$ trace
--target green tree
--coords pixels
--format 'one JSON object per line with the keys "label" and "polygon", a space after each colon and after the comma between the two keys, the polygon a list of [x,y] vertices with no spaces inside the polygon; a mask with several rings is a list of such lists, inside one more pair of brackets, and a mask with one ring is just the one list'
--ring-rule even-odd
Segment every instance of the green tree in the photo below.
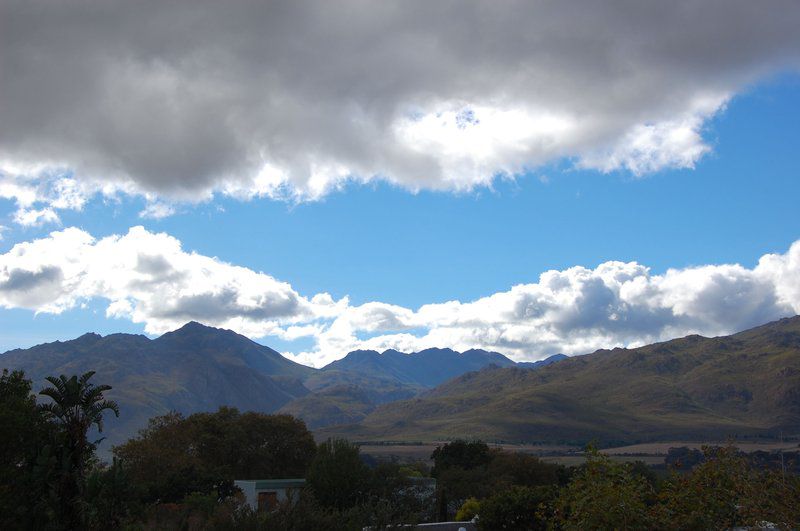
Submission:
{"label": "green tree", "polygon": [[481,502],[478,512],[478,529],[490,531],[502,529],[513,531],[535,531],[547,529],[547,523],[543,515],[545,506],[554,498],[557,492],[556,487],[536,487],[514,486],[509,489],[498,493]]}
{"label": "green tree", "polygon": [[482,499],[491,495],[493,488],[485,466],[466,470],[456,465],[440,472],[437,481],[437,491],[438,519],[443,520],[449,520],[463,503],[467,499],[471,497]]}
{"label": "green tree", "polygon": [[370,487],[371,477],[370,471],[360,458],[358,446],[343,439],[329,439],[319,445],[306,477],[308,486],[313,492],[315,497],[323,506],[341,509],[347,509],[353,507],[366,499]]}
{"label": "green tree", "polygon": [[562,465],[547,463],[535,456],[519,452],[512,452],[498,451],[493,454],[487,470],[487,474],[492,486],[492,491],[504,490],[512,486],[524,486],[531,487],[558,484],[562,475]]}
{"label": "green tree", "polygon": [[[288,478],[303,477],[316,450],[316,443],[303,421],[289,415],[269,415],[253,412],[247,412],[234,415],[227,422],[218,422],[220,415],[204,414],[194,416],[200,432],[207,435],[205,440],[208,444],[200,448],[201,454],[210,459],[221,463],[239,479]],[[227,447],[230,453],[213,455],[214,448]],[[210,429],[217,421],[219,425],[214,430]]]}
{"label": "green tree", "polygon": [[150,418],[147,427],[140,431],[139,436],[113,448],[113,452],[128,472],[131,479],[142,491],[142,501],[148,503],[157,501],[174,503],[182,500],[184,496],[192,492],[211,491],[215,479],[207,473],[204,464],[193,449],[195,434],[186,420],[181,414],[173,412],[166,415]]}
{"label": "green tree", "polygon": [[617,463],[590,446],[587,450],[587,462],[573,477],[569,484],[563,489],[555,503],[555,519],[565,529],[630,530],[651,528],[648,503],[654,496],[651,485],[644,476],[634,473],[632,465],[625,463]]}
{"label": "green tree", "polygon": [[42,410],[37,406],[30,380],[25,378],[23,372],[4,369],[0,378],[0,460],[0,528],[4,529],[44,527],[50,511],[46,503],[50,498],[47,493],[54,468],[47,457],[53,448],[45,448],[54,435],[54,426],[47,421]]}
{"label": "green tree", "polygon": [[473,497],[469,497],[458,510],[455,516],[455,521],[471,521],[478,515],[480,508],[480,501]]}
{"label": "green tree", "polygon": [[133,511],[138,505],[139,493],[127,472],[115,458],[110,466],[96,467],[87,477],[86,497],[87,511],[87,527],[91,529],[103,530],[120,528],[122,524],[130,519]]}
{"label": "green tree", "polygon": [[42,390],[39,394],[50,398],[51,402],[43,405],[42,409],[47,413],[61,430],[60,460],[62,468],[58,488],[58,493],[61,503],[60,518],[69,528],[80,528],[83,523],[84,493],[87,467],[97,444],[88,440],[88,432],[94,425],[102,433],[104,412],[109,410],[119,417],[119,409],[117,403],[104,399],[104,393],[112,388],[107,385],[94,385],[89,381],[95,373],[90,371],[80,376],[69,377],[65,375],[45,378],[52,386]]}
{"label": "green tree", "polygon": [[488,465],[492,457],[490,449],[486,443],[479,441],[456,440],[437,447],[431,454],[431,458],[434,462],[434,466],[432,472],[433,477],[438,477],[441,473],[450,468],[457,467],[466,470],[468,470]]}
{"label": "green tree", "polygon": [[786,477],[778,471],[758,470],[752,467],[745,456],[739,453],[735,447],[730,446],[723,448],[703,447],[703,461],[694,468],[690,474],[673,474],[660,493],[659,504],[654,511],[657,519],[662,526],[677,529],[723,529],[756,526],[761,522],[767,521],[782,527],[793,528],[800,520],[800,478],[790,476]]}
{"label": "green tree", "polygon": [[482,498],[490,494],[491,487],[487,473],[487,466],[491,461],[493,454],[486,443],[479,441],[470,441],[458,439],[437,447],[431,454],[431,459],[435,462],[430,474],[437,479],[437,494],[438,518],[442,520],[450,519],[467,498],[472,497]]}
{"label": "green tree", "polygon": [[233,480],[303,477],[314,455],[316,447],[312,436],[303,422],[288,415],[269,415],[251,412],[241,413],[234,408],[222,407],[216,412],[195,414],[185,417],[178,413],[172,413],[150,419],[148,427],[142,430],[136,438],[114,448],[114,454],[119,458],[135,483],[144,489],[144,501],[180,502],[185,496],[194,492],[206,493],[223,490],[222,494],[228,494]]}

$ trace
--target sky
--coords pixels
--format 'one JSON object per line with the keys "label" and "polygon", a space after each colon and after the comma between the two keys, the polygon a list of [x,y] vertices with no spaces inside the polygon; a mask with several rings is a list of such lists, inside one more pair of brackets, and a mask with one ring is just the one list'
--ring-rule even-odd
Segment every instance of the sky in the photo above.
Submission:
{"label": "sky", "polygon": [[569,2],[225,2],[59,3],[0,0],[0,351],[79,336],[87,331],[143,333],[153,337],[193,320],[242,333],[302,363],[319,367],[358,348],[416,351],[427,347],[486,348],[521,361],[619,346],[634,346],[691,334],[722,335],[800,313],[800,36],[800,4],[776,1],[769,10],[747,1],[573,3]]}

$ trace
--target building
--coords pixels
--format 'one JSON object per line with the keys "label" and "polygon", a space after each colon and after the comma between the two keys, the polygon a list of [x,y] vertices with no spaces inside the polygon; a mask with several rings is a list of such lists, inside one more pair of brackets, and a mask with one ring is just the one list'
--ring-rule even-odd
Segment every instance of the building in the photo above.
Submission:
{"label": "building", "polygon": [[247,504],[257,511],[268,511],[277,508],[279,504],[286,502],[295,503],[299,499],[300,491],[305,485],[305,479],[269,479],[265,480],[235,480],[234,485],[240,489],[245,496]]}
{"label": "building", "polygon": [[[410,524],[391,526],[384,528],[386,531],[393,530],[409,530],[432,531],[477,531],[477,524],[473,521],[468,522],[447,522],[425,523],[412,525]],[[362,528],[362,531],[379,531],[375,528],[371,526]]]}

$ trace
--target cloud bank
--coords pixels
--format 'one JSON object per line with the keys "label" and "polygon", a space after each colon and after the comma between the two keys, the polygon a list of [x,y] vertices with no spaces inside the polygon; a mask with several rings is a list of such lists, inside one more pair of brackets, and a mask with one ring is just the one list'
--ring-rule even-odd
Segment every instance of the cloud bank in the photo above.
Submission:
{"label": "cloud bank", "polygon": [[252,337],[277,337],[288,341],[311,337],[314,349],[285,354],[308,365],[321,366],[357,348],[415,351],[430,347],[481,348],[502,352],[519,361],[540,359],[557,352],[579,354],[615,346],[634,346],[695,333],[706,335],[726,334],[800,312],[800,239],[783,254],[765,254],[753,269],[731,264],[672,269],[661,275],[652,275],[647,267],[634,262],[604,262],[593,269],[580,267],[542,272],[537,283],[521,284],[473,301],[433,303],[413,309],[377,301],[353,306],[346,297],[336,301],[327,293],[301,295],[286,283],[260,272],[184,250],[175,237],[133,226],[128,233],[98,239],[75,227],[51,233],[48,237],[17,244],[0,257],[0,307],[58,314],[92,300],[107,300],[106,316],[143,323],[147,333],[160,334],[193,320],[238,331]]}
{"label": "cloud bank", "polygon": [[[746,0],[702,0],[667,2],[455,1],[399,0],[383,2],[310,0],[269,2],[192,0],[124,2],[21,0],[0,0],[0,196],[18,201],[18,224],[55,222],[58,209],[77,209],[90,194],[122,192],[145,195],[155,205],[142,212],[145,217],[167,216],[171,209],[158,199],[198,201],[219,193],[246,199],[259,196],[312,201],[348,183],[381,179],[409,190],[467,191],[554,160],[569,159],[578,167],[608,171],[620,169],[639,175],[667,168],[691,168],[710,149],[703,137],[703,125],[738,92],[766,75],[800,66],[800,4],[793,0],[779,0],[766,5]],[[55,186],[70,188],[74,201],[65,204],[49,191]]]}

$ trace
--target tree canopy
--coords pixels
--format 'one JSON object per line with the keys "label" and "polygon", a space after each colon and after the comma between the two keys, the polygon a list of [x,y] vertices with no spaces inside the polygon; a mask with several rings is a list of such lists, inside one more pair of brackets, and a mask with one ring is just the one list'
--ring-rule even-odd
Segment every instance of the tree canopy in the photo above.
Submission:
{"label": "tree canopy", "polygon": [[234,408],[223,407],[213,413],[198,413],[185,417],[177,412],[152,418],[148,426],[135,438],[114,448],[114,454],[124,465],[134,481],[143,486],[150,500],[178,501],[191,492],[208,492],[238,479],[259,479],[303,477],[314,455],[316,446],[312,436],[303,422],[288,415],[272,415],[251,412],[241,413]]}
{"label": "tree canopy", "polygon": [[324,505],[340,509],[346,509],[354,506],[365,499],[369,487],[370,477],[370,472],[368,468],[360,458],[358,446],[342,439],[329,439],[319,445],[307,475],[307,483],[314,493],[316,498]]}

